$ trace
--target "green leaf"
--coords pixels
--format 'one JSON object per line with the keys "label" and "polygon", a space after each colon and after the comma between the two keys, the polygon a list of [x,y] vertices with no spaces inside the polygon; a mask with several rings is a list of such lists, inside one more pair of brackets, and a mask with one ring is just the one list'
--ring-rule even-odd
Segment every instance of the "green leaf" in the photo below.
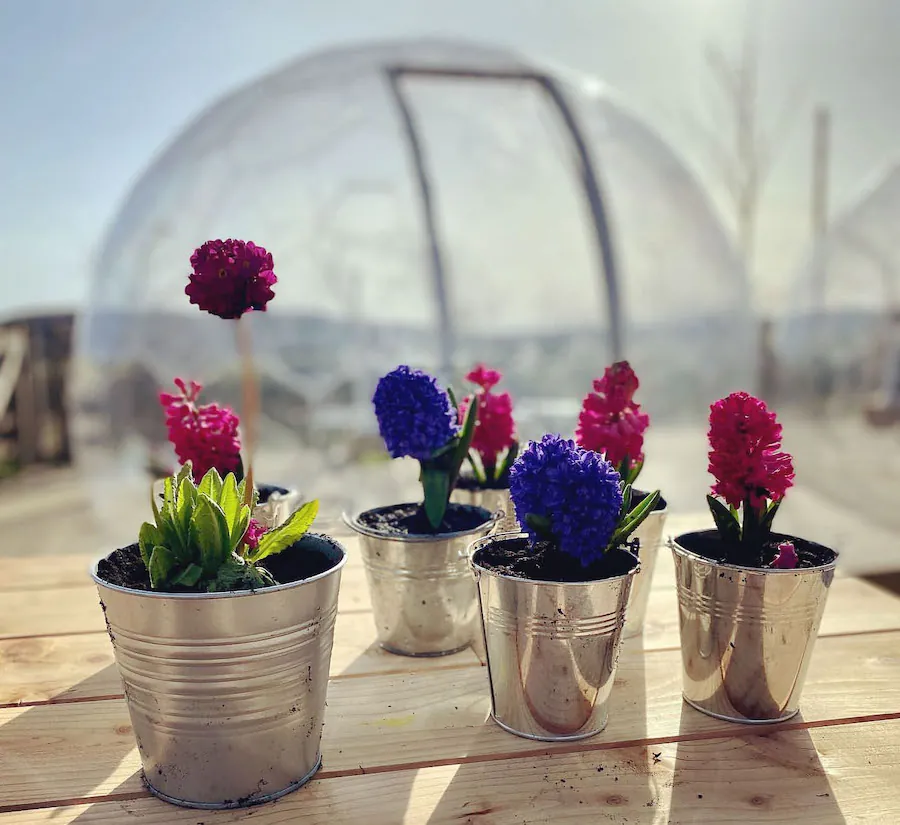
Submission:
{"label": "green leaf", "polygon": [[223,484],[223,480],[215,467],[213,467],[205,474],[197,488],[198,493],[207,495],[213,502],[219,502]]}
{"label": "green leaf", "polygon": [[774,501],[770,503],[762,519],[761,528],[763,535],[763,542],[767,539],[768,535],[771,531],[774,518],[777,513],[783,499],[782,500]]}
{"label": "green leaf", "polygon": [[455,394],[452,387],[447,387],[447,394],[450,399],[451,403],[453,407],[458,413],[459,407]]}
{"label": "green leaf", "polygon": [[424,496],[424,509],[429,522],[434,529],[438,528],[442,522],[448,505],[451,486],[449,474],[443,470],[422,466],[420,475]]}
{"label": "green leaf", "polygon": [[644,465],[644,460],[642,459],[634,464],[628,471],[626,475],[628,483],[633,485],[636,481]]}
{"label": "green leaf", "polygon": [[279,553],[296,543],[308,531],[318,514],[319,504],[317,499],[306,503],[293,513],[284,524],[265,533],[260,539],[258,547],[253,551],[247,553],[246,557],[251,563],[255,563],[269,556]]}
{"label": "green leaf", "polygon": [[707,495],[707,499],[708,505],[722,540],[727,543],[739,543],[741,539],[741,529],[740,524],[736,516],[720,501],[711,495]]}
{"label": "green leaf", "polygon": [[241,512],[241,497],[239,493],[238,485],[234,474],[228,473],[224,480],[218,501],[225,515],[229,530],[233,534],[233,528]]}
{"label": "green leaf", "polygon": [[159,545],[152,549],[148,570],[151,582],[151,588],[155,590],[161,589],[167,582],[169,574],[175,562],[174,558],[170,552],[166,547]]}
{"label": "green leaf", "polygon": [[[183,477],[178,488],[174,522],[182,543],[182,548],[187,549],[192,544],[191,527],[191,519],[194,505],[196,501],[197,491],[189,477]],[[179,552],[179,556],[184,555]]]}
{"label": "green leaf", "polygon": [[467,460],[472,469],[474,478],[479,485],[484,485],[487,480],[486,475],[481,465],[480,458],[474,451],[470,450],[467,454]]}
{"label": "green leaf", "polygon": [[529,513],[525,517],[526,524],[541,538],[552,539],[552,525],[550,517]]}
{"label": "green leaf", "polygon": [[201,567],[194,563],[190,563],[179,575],[172,580],[172,585],[179,585],[187,587],[192,587],[197,584],[201,577],[203,572]]}
{"label": "green leaf", "polygon": [[618,547],[627,540],[630,536],[650,514],[656,506],[660,499],[660,491],[657,490],[647,496],[632,510],[622,520],[614,533],[609,545],[610,548]]}
{"label": "green leaf", "polygon": [[174,486],[176,490],[180,489],[182,481],[186,478],[192,481],[193,477],[192,472],[192,462],[188,459],[181,467],[175,477],[175,482]]}
{"label": "green leaf", "polygon": [[155,525],[148,522],[142,524],[139,533],[139,543],[141,555],[145,567],[149,570],[151,556],[155,546],[163,544],[163,540],[159,530]]}
{"label": "green leaf", "polygon": [[220,506],[204,493],[199,493],[191,524],[192,531],[195,536],[200,553],[200,559],[205,576],[214,577],[219,567],[231,553],[232,546],[225,516]]}
{"label": "green leaf", "polygon": [[175,496],[174,477],[167,477],[164,482],[163,507],[163,511],[174,512],[175,510]]}
{"label": "green leaf", "polygon": [[247,530],[251,516],[250,506],[242,505],[236,521],[232,526],[230,536],[232,548],[240,549],[241,542]]}
{"label": "green leaf", "polygon": [[630,514],[633,489],[631,484],[625,484],[623,491],[623,501],[620,510],[620,515],[625,514],[626,516]]}
{"label": "green leaf", "polygon": [[498,480],[507,477],[512,466],[518,456],[520,448],[520,442],[514,441],[507,451],[504,460],[498,467],[496,478]]}
{"label": "green leaf", "polygon": [[245,581],[248,565],[238,557],[232,554],[219,568],[215,577],[208,587],[208,592],[222,592],[235,590],[246,589]]}

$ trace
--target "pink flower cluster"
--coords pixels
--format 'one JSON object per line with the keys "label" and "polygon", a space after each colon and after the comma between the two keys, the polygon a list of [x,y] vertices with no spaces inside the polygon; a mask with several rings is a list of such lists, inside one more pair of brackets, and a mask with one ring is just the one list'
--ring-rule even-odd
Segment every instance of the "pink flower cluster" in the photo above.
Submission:
{"label": "pink flower cluster", "polygon": [[777,422],[775,413],[769,411],[764,402],[744,392],[736,392],[712,405],[709,420],[709,472],[716,478],[711,492],[736,508],[748,501],[755,511],[765,507],[767,500],[779,501],[793,484],[794,472],[792,457],[781,450],[782,426]]}
{"label": "pink flower cluster", "polygon": [[251,518],[248,525],[247,530],[244,537],[244,541],[250,550],[256,550],[260,539],[267,531],[266,526],[262,524],[255,519]]}
{"label": "pink flower cluster", "polygon": [[275,297],[272,287],[277,281],[272,256],[266,249],[251,242],[229,239],[207,241],[193,253],[191,258],[192,272],[185,290],[192,304],[196,304],[201,309],[225,319],[237,319],[250,310],[265,311],[267,302]]}
{"label": "pink flower cluster", "polygon": [[583,448],[603,454],[608,461],[618,468],[627,457],[631,467],[643,460],[643,446],[644,434],[649,424],[649,416],[640,410],[640,404],[634,401],[634,395],[639,386],[638,378],[627,361],[620,361],[606,368],[602,377],[593,382],[593,392],[588,394],[583,401],[576,431],[576,442]]}
{"label": "pink flower cluster", "polygon": [[239,419],[231,409],[214,404],[198,405],[197,400],[202,388],[202,384],[192,381],[188,387],[183,379],[177,378],[173,380],[180,392],[176,394],[161,392],[158,397],[165,410],[168,436],[182,465],[191,460],[195,480],[201,479],[210,468],[215,467],[221,475],[237,471],[240,466],[240,454],[241,444],[238,431]]}
{"label": "pink flower cluster", "polygon": [[480,387],[475,394],[465,397],[459,405],[460,423],[464,420],[473,398],[477,399],[478,408],[477,419],[472,441],[471,448],[479,454],[483,467],[489,471],[496,466],[498,456],[514,444],[515,437],[515,426],[512,414],[512,399],[508,392],[494,393],[490,390],[501,380],[502,375],[499,371],[487,368],[483,365],[479,365],[466,375],[466,380]]}

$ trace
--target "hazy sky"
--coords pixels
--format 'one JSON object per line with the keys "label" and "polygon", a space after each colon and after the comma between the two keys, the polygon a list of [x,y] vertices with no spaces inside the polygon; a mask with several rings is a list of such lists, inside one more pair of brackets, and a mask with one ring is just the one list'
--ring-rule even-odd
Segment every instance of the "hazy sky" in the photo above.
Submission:
{"label": "hazy sky", "polygon": [[[132,183],[156,154],[198,111],[229,90],[308,51],[359,39],[425,35],[456,36],[505,45],[596,75],[620,91],[715,187],[693,124],[699,118],[717,126],[713,87],[704,66],[703,47],[712,40],[733,53],[740,36],[745,3],[734,0],[340,0],[327,4],[319,0],[0,0],[0,251],[5,262],[0,312],[41,304],[66,305],[84,300],[93,252]],[[779,290],[804,249],[808,232],[809,150],[813,104],[828,103],[834,118],[833,207],[845,202],[900,149],[900,3],[895,0],[769,0],[763,3],[760,93],[763,125],[780,124],[781,147],[764,200],[760,231],[759,278],[764,287]]]}

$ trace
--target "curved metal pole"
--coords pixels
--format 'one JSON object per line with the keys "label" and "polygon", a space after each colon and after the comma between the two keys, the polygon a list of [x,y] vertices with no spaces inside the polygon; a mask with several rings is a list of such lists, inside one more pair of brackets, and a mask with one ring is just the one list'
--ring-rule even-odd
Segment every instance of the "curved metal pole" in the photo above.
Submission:
{"label": "curved metal pole", "polygon": [[453,357],[455,349],[455,339],[449,308],[449,302],[443,258],[433,203],[431,182],[425,165],[424,155],[414,117],[399,83],[400,69],[387,69],[389,87],[397,106],[413,160],[428,240],[434,289],[439,314],[440,358],[439,372],[444,383],[452,379]]}

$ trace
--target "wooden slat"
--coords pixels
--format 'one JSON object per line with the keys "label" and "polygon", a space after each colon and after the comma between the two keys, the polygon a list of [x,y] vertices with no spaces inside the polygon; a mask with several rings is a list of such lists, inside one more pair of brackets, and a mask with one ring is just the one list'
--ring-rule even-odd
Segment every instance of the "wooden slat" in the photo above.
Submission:
{"label": "wooden slat", "polygon": [[[103,632],[76,636],[50,636],[0,640],[0,705],[53,701],[78,701],[90,698],[121,695],[122,689],[118,674],[113,664],[113,651],[107,635]],[[479,666],[478,659],[470,649],[445,657],[412,659],[387,653],[377,646],[371,612],[340,614],[336,624],[331,667],[331,678],[357,677],[374,673],[397,673]]]}
{"label": "wooden slat", "polygon": [[191,825],[241,822],[250,819],[257,825],[358,825],[428,825],[614,822],[695,825],[794,823],[798,825],[837,825],[845,823],[892,823],[900,821],[900,796],[892,791],[900,768],[900,722],[876,723],[762,733],[744,728],[737,737],[532,758],[499,759],[369,775],[317,780],[277,803],[246,811],[212,814],[175,808],[150,798],[0,814],[0,825],[116,825],[137,821],[147,825]]}
{"label": "wooden slat", "polygon": [[[588,741],[554,746],[510,736],[488,720],[489,691],[484,667],[341,680],[331,683],[325,730],[323,775],[348,774],[516,754],[620,747],[630,742],[662,742],[735,733],[743,729],[684,708],[680,698],[680,652],[672,651],[644,654],[636,652],[622,654],[606,732]],[[134,747],[126,706],[119,700],[0,709],[0,777],[0,805],[140,792],[138,755]],[[870,717],[879,714],[900,714],[900,631],[863,638],[820,639],[805,691],[802,724]]]}

